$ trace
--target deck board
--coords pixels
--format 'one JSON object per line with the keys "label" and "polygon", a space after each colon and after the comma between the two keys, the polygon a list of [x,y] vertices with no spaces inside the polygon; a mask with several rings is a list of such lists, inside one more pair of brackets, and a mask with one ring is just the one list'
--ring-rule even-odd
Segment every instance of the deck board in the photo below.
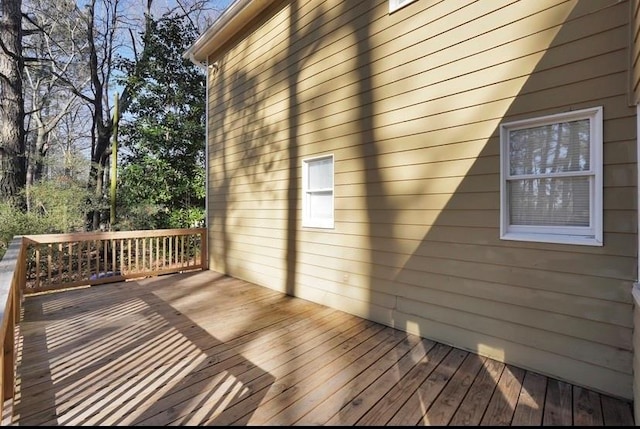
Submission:
{"label": "deck board", "polygon": [[504,364],[492,359],[487,359],[483,368],[474,381],[463,401],[451,420],[450,424],[457,426],[476,426],[480,424],[492,395],[496,387],[496,380],[498,380],[505,366]]}
{"label": "deck board", "polygon": [[602,426],[604,422],[603,419],[599,395],[592,391],[575,386],[573,388],[573,411],[574,415],[573,420],[574,424],[580,426]]}
{"label": "deck board", "polygon": [[522,385],[523,380],[525,375],[525,371],[511,365],[506,365],[501,375],[480,425],[499,426],[510,425],[516,408]]}
{"label": "deck board", "polygon": [[524,379],[522,388],[514,414],[512,425],[517,426],[538,426],[542,423],[547,381],[547,377],[531,372],[527,372]]}
{"label": "deck board", "polygon": [[13,425],[420,425],[634,425],[630,403],[407,333],[316,304],[210,271],[202,271],[25,297],[23,319],[15,333],[18,353],[16,398],[11,406]]}
{"label": "deck board", "polygon": [[469,354],[468,352],[458,349],[452,349],[445,358],[424,381],[402,406],[391,419],[387,424],[394,425],[416,425],[422,422],[425,414],[452,377]]}
{"label": "deck board", "polygon": [[572,413],[572,402],[571,398],[572,388],[570,384],[558,380],[548,379],[547,392],[543,420],[543,425],[564,426],[569,426],[573,424]]}
{"label": "deck board", "polygon": [[426,424],[434,426],[443,426],[448,424],[461,403],[473,382],[476,378],[484,365],[486,358],[473,354],[469,354],[458,370],[447,384],[432,406],[427,411],[423,419]]}

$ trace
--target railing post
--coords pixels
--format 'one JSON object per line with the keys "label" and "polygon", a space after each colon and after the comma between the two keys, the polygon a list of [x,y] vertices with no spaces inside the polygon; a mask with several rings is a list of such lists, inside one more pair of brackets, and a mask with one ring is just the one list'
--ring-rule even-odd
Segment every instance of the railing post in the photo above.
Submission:
{"label": "railing post", "polygon": [[201,260],[202,270],[209,270],[208,245],[208,233],[207,229],[203,229],[200,235],[201,239]]}

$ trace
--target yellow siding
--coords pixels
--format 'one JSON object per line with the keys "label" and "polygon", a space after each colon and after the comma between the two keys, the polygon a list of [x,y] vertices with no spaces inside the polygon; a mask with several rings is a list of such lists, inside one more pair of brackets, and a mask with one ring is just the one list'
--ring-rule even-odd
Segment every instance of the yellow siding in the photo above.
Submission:
{"label": "yellow siding", "polygon": [[[636,149],[635,111],[628,104],[630,9],[628,2],[577,0],[455,2],[420,0],[389,15],[387,1],[308,1],[279,1],[208,59],[219,67],[209,69],[209,214],[211,268],[392,326],[624,398],[632,398],[632,347],[633,309],[630,291],[637,272]],[[601,248],[499,240],[499,123],[602,105],[604,112],[604,244]],[[301,190],[302,158],[333,153],[335,161],[335,229],[301,228]]]}
{"label": "yellow siding", "polygon": [[[640,393],[640,353],[634,353],[633,358],[634,383],[633,388],[635,400],[634,401],[634,417],[637,422],[640,417],[640,402],[637,398]],[[640,291],[639,286],[634,286],[633,294],[634,302],[634,326],[640,326]],[[633,335],[633,346],[634,350],[640,350],[640,331],[635,328]]]}

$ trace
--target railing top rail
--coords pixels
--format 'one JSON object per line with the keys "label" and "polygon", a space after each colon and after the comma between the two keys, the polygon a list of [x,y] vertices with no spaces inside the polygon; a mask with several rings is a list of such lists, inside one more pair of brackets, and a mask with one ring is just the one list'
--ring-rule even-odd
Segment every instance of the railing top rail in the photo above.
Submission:
{"label": "railing top rail", "polygon": [[25,240],[30,243],[38,244],[61,243],[96,240],[122,239],[133,238],[159,237],[166,236],[179,236],[186,235],[201,234],[205,232],[206,228],[186,228],[184,229],[169,229],[149,230],[127,231],[101,232],[86,232],[59,234],[28,235],[24,236]]}
{"label": "railing top rail", "polygon": [[22,237],[18,236],[12,239],[5,254],[0,261],[0,345],[4,338],[6,331],[5,327],[8,323],[7,316],[7,309],[10,305],[9,301],[11,294],[11,289],[16,269],[17,270],[21,255]]}

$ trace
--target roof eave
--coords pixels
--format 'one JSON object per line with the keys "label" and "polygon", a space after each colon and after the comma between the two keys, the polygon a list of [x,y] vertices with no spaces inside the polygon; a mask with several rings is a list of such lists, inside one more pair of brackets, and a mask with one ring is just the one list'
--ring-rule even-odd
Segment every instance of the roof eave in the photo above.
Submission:
{"label": "roof eave", "polygon": [[197,65],[201,65],[206,62],[208,56],[239,32],[244,26],[276,0],[235,0],[205,32],[199,36],[197,40],[187,50],[183,55]]}

